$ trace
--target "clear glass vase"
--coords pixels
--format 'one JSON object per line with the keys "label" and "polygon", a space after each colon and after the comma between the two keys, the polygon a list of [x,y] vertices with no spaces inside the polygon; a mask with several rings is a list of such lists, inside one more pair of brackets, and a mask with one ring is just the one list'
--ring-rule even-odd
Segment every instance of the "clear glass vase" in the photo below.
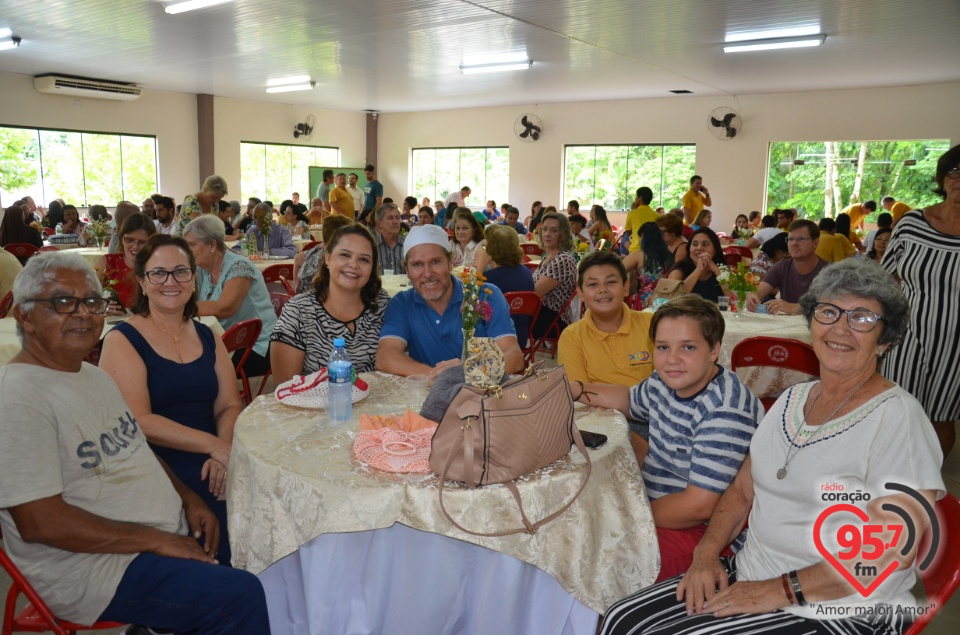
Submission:
{"label": "clear glass vase", "polygon": [[744,291],[739,291],[735,293],[735,298],[736,316],[740,317],[747,311],[746,307],[747,293]]}
{"label": "clear glass vase", "polygon": [[462,331],[463,341],[463,345],[461,357],[461,364],[465,363],[467,358],[469,354],[469,344],[470,340],[474,337],[474,329],[463,328]]}

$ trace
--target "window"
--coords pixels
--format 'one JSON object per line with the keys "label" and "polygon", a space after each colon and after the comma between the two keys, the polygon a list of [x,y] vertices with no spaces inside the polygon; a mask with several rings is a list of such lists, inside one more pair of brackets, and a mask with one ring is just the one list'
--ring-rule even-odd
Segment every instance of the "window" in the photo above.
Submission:
{"label": "window", "polygon": [[419,199],[427,196],[433,201],[445,199],[447,195],[466,186],[471,188],[471,194],[467,202],[473,208],[483,208],[487,200],[494,200],[499,205],[508,201],[509,189],[509,148],[502,147],[484,148],[432,148],[412,149],[412,175],[413,191],[411,195]]}
{"label": "window", "polygon": [[101,204],[111,206],[124,199],[137,204],[157,191],[156,137],[72,131],[0,127],[0,193],[6,203],[29,195],[39,204],[46,205],[57,197],[79,207]]}
{"label": "window", "polygon": [[240,158],[241,178],[240,188],[242,201],[252,197],[272,201],[278,208],[280,202],[290,198],[293,191],[300,193],[302,203],[308,204],[312,196],[309,184],[309,166],[340,166],[340,148],[330,147],[270,144],[241,142],[241,154]]}
{"label": "window", "polygon": [[915,141],[868,141],[776,142],[770,144],[767,209],[796,208],[802,217],[817,219],[827,216],[834,217],[847,206],[857,202],[876,201],[879,211],[868,216],[868,222],[875,222],[877,215],[885,211],[880,205],[883,196],[891,196],[914,207],[921,207],[940,201],[932,191],[937,159],[951,146],[949,140],[919,140]]}
{"label": "window", "polygon": [[597,203],[609,211],[628,211],[636,196],[636,189],[642,186],[650,187],[653,192],[652,207],[679,207],[684,193],[689,189],[689,179],[695,172],[696,145],[604,145],[594,146],[570,145],[565,147],[563,204],[570,200],[577,200],[584,208]]}

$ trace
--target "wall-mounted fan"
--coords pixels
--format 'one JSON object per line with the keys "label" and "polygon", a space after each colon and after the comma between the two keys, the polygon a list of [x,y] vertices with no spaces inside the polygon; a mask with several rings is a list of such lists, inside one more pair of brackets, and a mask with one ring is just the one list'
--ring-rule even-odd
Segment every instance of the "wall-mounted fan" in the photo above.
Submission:
{"label": "wall-mounted fan", "polygon": [[530,113],[522,114],[515,122],[514,127],[514,132],[519,140],[530,143],[537,141],[543,133],[543,121],[537,116]]}
{"label": "wall-mounted fan", "polygon": [[311,113],[304,122],[296,124],[293,133],[294,138],[297,139],[301,137],[305,140],[308,140],[312,134],[315,122],[315,117]]}
{"label": "wall-mounted fan", "polygon": [[715,137],[721,140],[729,140],[735,138],[742,130],[742,121],[738,113],[730,108],[724,107],[720,107],[713,110],[708,119],[708,128]]}

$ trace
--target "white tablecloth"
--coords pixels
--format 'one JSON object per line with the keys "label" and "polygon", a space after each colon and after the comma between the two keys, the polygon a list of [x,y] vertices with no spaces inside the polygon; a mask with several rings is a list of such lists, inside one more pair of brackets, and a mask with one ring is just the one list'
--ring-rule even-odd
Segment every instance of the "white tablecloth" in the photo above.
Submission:
{"label": "white tablecloth", "polygon": [[78,255],[82,257],[93,267],[100,257],[104,256],[108,253],[107,248],[87,247],[71,249],[69,253],[72,255]]}
{"label": "white tablecloth", "polygon": [[[16,323],[14,318],[11,316],[0,320],[0,365],[6,364],[22,349],[16,334]],[[212,329],[218,337],[225,332],[215,317],[206,316],[198,319]],[[106,318],[101,338],[122,320],[118,318]]]}
{"label": "white tablecloth", "polygon": [[468,633],[480,635],[528,634],[595,635],[599,614],[576,600],[552,576],[511,556],[438,534],[415,530],[399,523],[388,528],[369,531],[321,535],[259,574],[266,593],[273,635],[304,635],[314,633],[365,633],[381,635]]}
{"label": "white tablecloth", "polygon": [[261,271],[262,271],[268,267],[275,265],[289,265],[291,272],[294,264],[294,258],[268,258],[261,260],[256,260],[252,261],[255,266]]}
{"label": "white tablecloth", "polygon": [[[353,433],[360,414],[402,413],[407,400],[404,380],[377,372],[369,376],[371,395],[354,406],[352,429],[327,430],[324,413],[283,406],[272,395],[258,398],[237,420],[228,486],[230,537],[235,566],[263,574],[265,585],[284,584],[284,574],[273,575],[268,567],[308,545],[319,544],[322,554],[341,551],[348,542],[328,548],[326,541],[312,542],[319,536],[386,529],[397,524],[477,545],[525,563],[510,574],[483,579],[481,587],[506,587],[507,594],[517,594],[532,574],[518,574],[530,565],[550,575],[572,597],[598,614],[622,597],[652,583],[659,569],[656,533],[639,470],[628,439],[626,423],[620,414],[578,406],[577,421],[581,428],[605,434],[611,439],[602,449],[590,450],[594,472],[583,494],[567,512],[532,535],[520,534],[499,538],[476,537],[456,530],[439,510],[435,475],[397,475],[375,471],[352,457]],[[494,486],[471,490],[451,483],[443,499],[450,513],[468,526],[484,532],[520,525],[519,512],[506,487]],[[538,519],[561,507],[578,489],[586,464],[576,451],[563,460],[521,480],[519,486],[528,515]],[[324,555],[315,560],[302,554],[296,558],[312,565],[297,577],[306,580],[308,603],[326,620],[345,611],[366,613],[367,602],[357,597],[350,607],[338,606],[341,581],[328,573],[329,558]],[[442,618],[454,608],[433,598],[442,584],[416,570],[390,574],[386,567],[383,574],[394,588],[420,588],[418,605],[401,604],[403,610],[429,622]],[[350,551],[349,557],[358,569],[367,566],[364,553]],[[327,620],[324,629],[311,632],[347,632]],[[482,624],[463,632],[519,632],[515,631],[487,631]],[[371,603],[371,611],[383,611],[382,604]],[[577,611],[568,603],[573,621]],[[440,570],[445,561],[434,559]]]}

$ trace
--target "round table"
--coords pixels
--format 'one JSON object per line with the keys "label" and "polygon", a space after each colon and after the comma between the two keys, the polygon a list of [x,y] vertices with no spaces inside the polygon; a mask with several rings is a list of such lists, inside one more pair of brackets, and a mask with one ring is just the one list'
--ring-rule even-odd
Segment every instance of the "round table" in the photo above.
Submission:
{"label": "round table", "polygon": [[103,256],[107,255],[108,251],[107,248],[87,247],[78,247],[70,250],[70,254],[80,256],[92,266]]}
{"label": "round table", "polygon": [[[355,406],[349,427],[329,430],[324,413],[281,405],[273,395],[262,396],[242,412],[236,423],[228,482],[229,526],[234,565],[261,575],[271,608],[271,618],[300,619],[289,614],[302,610],[311,614],[310,622],[330,620],[311,632],[336,632],[337,619],[380,620],[392,610],[398,620],[414,615],[431,624],[451,611],[458,616],[465,598],[447,597],[466,585],[508,600],[535,585],[543,592],[541,605],[524,607],[538,616],[557,611],[556,595],[579,602],[569,606],[571,618],[595,632],[597,614],[619,599],[653,582],[659,569],[656,532],[638,466],[630,444],[625,420],[621,414],[577,405],[576,420],[579,427],[608,435],[609,443],[589,453],[594,469],[585,490],[569,510],[534,533],[492,538],[460,533],[440,512],[436,475],[383,473],[355,460],[352,450],[359,415],[403,413],[409,399],[404,379],[384,373],[363,374],[372,392]],[[452,482],[446,489],[443,501],[454,519],[481,532],[520,525],[517,505],[506,488],[498,485],[472,489]],[[586,461],[574,451],[567,458],[517,481],[529,516],[539,518],[562,506],[579,489]],[[485,548],[471,558],[510,556],[511,570],[490,578],[459,573],[465,563],[427,558],[410,569],[397,569],[392,559],[402,557],[409,535],[396,536],[395,523],[423,533],[416,542],[431,541],[444,554],[462,541]],[[387,607],[371,602],[369,617],[364,602],[339,602],[343,588],[372,587],[371,594],[385,585],[395,589],[420,589],[416,606],[400,602]],[[390,562],[376,563],[377,574],[360,575],[370,554],[369,542],[388,541]],[[434,572],[448,566],[457,572],[450,584],[433,584]],[[327,570],[330,553],[355,565]],[[563,588],[552,592],[546,588],[555,581]],[[545,572],[547,585],[535,581]]]}

